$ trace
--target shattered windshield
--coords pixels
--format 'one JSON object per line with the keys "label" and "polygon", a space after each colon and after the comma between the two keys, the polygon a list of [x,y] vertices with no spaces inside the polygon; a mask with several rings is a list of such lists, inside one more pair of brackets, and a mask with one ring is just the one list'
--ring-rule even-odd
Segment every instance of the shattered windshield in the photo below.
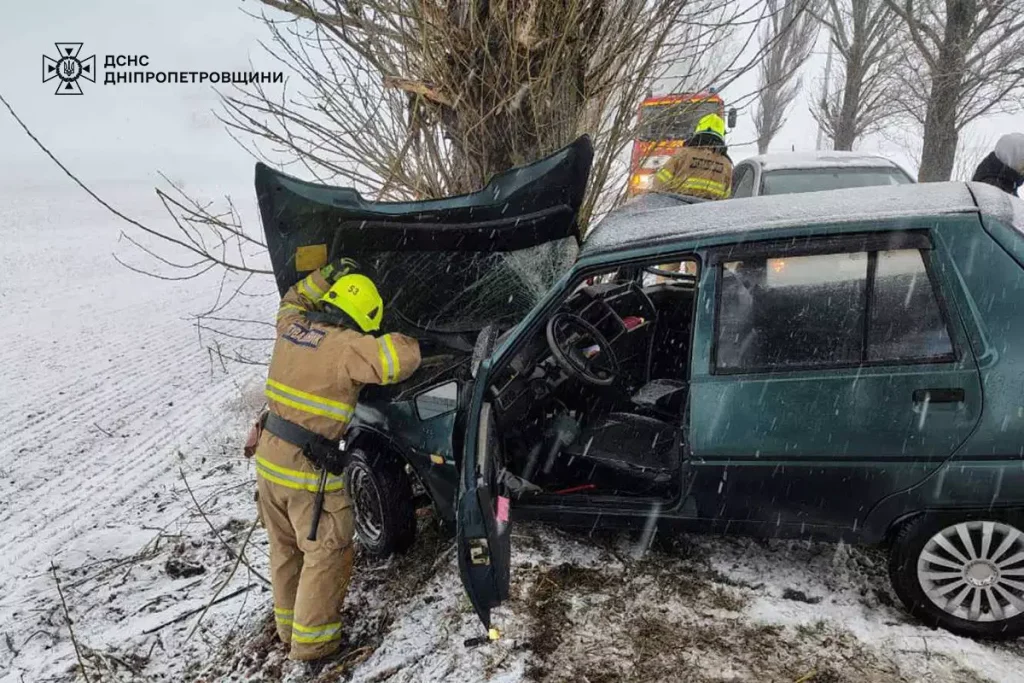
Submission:
{"label": "shattered windshield", "polygon": [[566,238],[510,252],[458,252],[398,251],[377,253],[372,263],[387,301],[385,309],[385,327],[389,321],[397,328],[411,326],[443,333],[455,333],[475,331],[490,323],[513,324],[525,316],[556,281],[574,262],[579,249],[575,237]]}

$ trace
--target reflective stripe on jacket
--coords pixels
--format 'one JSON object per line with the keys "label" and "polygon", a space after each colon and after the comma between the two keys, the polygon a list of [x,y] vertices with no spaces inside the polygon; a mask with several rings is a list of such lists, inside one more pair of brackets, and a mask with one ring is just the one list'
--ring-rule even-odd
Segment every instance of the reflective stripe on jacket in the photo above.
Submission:
{"label": "reflective stripe on jacket", "polygon": [[[352,418],[361,388],[367,384],[390,384],[402,381],[418,369],[421,359],[417,340],[400,334],[386,334],[378,338],[358,331],[308,320],[304,313],[315,309],[320,296],[330,285],[319,271],[314,271],[290,289],[283,297],[277,316],[277,335],[264,392],[271,411],[283,418],[332,440],[340,440]],[[298,489],[317,490],[318,475],[298,448],[264,431],[257,449],[257,474],[276,484]],[[328,478],[328,491],[341,489],[341,477]]]}
{"label": "reflective stripe on jacket", "polygon": [[733,166],[731,160],[725,155],[706,147],[683,147],[655,174],[654,191],[678,193],[710,199],[724,199],[730,195],[731,189]]}

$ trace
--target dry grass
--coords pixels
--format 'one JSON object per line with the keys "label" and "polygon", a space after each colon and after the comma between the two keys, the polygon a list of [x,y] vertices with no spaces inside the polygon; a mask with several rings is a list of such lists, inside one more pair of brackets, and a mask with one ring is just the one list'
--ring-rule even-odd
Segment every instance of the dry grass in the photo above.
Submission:
{"label": "dry grass", "polygon": [[[586,567],[566,564],[517,570],[516,608],[529,614],[529,634],[524,645],[532,651],[527,676],[538,683],[561,681],[622,682],[686,681],[692,683],[756,682],[761,683],[877,683],[955,680],[959,683],[982,683],[984,679],[940,655],[931,655],[921,672],[920,663],[867,646],[846,630],[825,619],[794,627],[756,621],[743,613],[763,587],[727,579],[711,569],[700,552],[687,548],[670,553],[652,553],[638,561],[623,561],[617,555],[606,564]],[[794,590],[790,598],[815,605],[816,596],[796,595]]]}

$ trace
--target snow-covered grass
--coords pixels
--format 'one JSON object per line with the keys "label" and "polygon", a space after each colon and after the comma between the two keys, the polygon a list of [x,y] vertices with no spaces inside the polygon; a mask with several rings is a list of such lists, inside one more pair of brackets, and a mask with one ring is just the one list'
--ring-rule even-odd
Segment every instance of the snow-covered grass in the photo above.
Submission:
{"label": "snow-covered grass", "polygon": [[[315,677],[288,662],[272,633],[265,532],[253,527],[253,470],[239,452],[249,421],[261,401],[262,368],[216,362],[200,344],[190,315],[203,307],[218,284],[217,279],[159,282],[130,272],[112,261],[111,250],[125,255],[110,217],[83,202],[21,195],[0,202],[0,304],[6,324],[0,330],[0,410],[5,417],[0,449],[0,683],[83,680],[79,656],[91,681],[104,681],[542,681],[1000,681],[1024,681],[1024,650],[1020,643],[984,644],[922,627],[905,614],[889,590],[882,553],[847,546],[691,536],[657,540],[648,548],[636,536],[577,533],[528,524],[515,527],[512,596],[493,616],[502,636],[497,642],[466,646],[483,631],[461,588],[452,543],[425,517],[411,554],[381,562],[360,556],[344,614],[345,640],[341,655]],[[233,316],[271,319],[275,302],[270,282],[265,296],[236,300]],[[265,353],[267,345],[253,342],[249,351]],[[235,561],[244,544],[246,565]]]}

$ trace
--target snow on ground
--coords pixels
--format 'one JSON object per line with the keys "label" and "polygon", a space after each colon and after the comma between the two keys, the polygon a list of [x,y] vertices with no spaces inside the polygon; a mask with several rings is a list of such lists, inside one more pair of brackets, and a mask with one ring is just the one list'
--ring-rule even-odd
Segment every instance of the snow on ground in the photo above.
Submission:
{"label": "snow on ground", "polygon": [[[238,435],[255,406],[262,369],[250,366],[221,366],[200,345],[190,315],[213,301],[217,278],[177,282],[159,281],[131,272],[113,261],[112,251],[141,265],[148,262],[118,240],[117,220],[86,200],[30,192],[0,201],[0,305],[5,322],[0,331],[0,367],[5,368],[0,408],[6,422],[0,437],[0,615],[0,681],[39,681],[66,673],[74,657],[53,575],[59,577],[86,661],[106,670],[102,680],[141,669],[145,661],[173,655],[181,643],[162,641],[166,630],[144,637],[141,632],[206,603],[223,577],[227,548],[215,540],[188,497],[181,472],[190,478],[196,495],[211,512],[230,497],[238,516],[220,535],[230,542],[251,517],[250,468],[236,456]],[[168,222],[154,198],[131,198],[125,209],[141,213],[145,220]],[[239,305],[266,319],[275,308],[272,298],[250,299]],[[176,571],[171,557],[196,560],[198,569]],[[243,596],[251,607],[265,601],[257,587]],[[247,584],[242,570],[224,593]],[[212,642],[212,636],[196,635],[190,643]],[[214,524],[227,525],[232,515],[218,515]],[[242,598],[224,606],[237,610]]]}
{"label": "snow on ground", "polygon": [[[261,401],[262,367],[219,362],[201,344],[191,315],[208,304],[219,280],[157,281],[131,272],[113,262],[111,251],[130,258],[113,219],[85,201],[28,194],[0,200],[0,308],[7,323],[0,330],[0,366],[5,368],[0,407],[7,420],[0,443],[0,683],[80,680],[79,658],[93,681],[477,681],[877,681],[1020,682],[1024,653],[1021,643],[984,644],[922,627],[904,613],[889,590],[881,553],[835,545],[687,536],[643,547],[635,536],[579,534],[523,524],[515,527],[512,596],[493,616],[503,635],[496,643],[466,645],[483,631],[461,588],[451,541],[426,517],[410,554],[382,562],[361,556],[344,612],[345,640],[341,655],[316,676],[287,662],[272,633],[265,533],[253,527],[252,468],[238,453],[249,421]],[[227,317],[271,319],[276,301],[269,282],[263,296],[238,298]],[[128,197],[128,206],[152,221],[164,220],[152,201]],[[267,343],[230,339],[258,358]],[[226,321],[220,327],[247,337],[249,328]]]}

